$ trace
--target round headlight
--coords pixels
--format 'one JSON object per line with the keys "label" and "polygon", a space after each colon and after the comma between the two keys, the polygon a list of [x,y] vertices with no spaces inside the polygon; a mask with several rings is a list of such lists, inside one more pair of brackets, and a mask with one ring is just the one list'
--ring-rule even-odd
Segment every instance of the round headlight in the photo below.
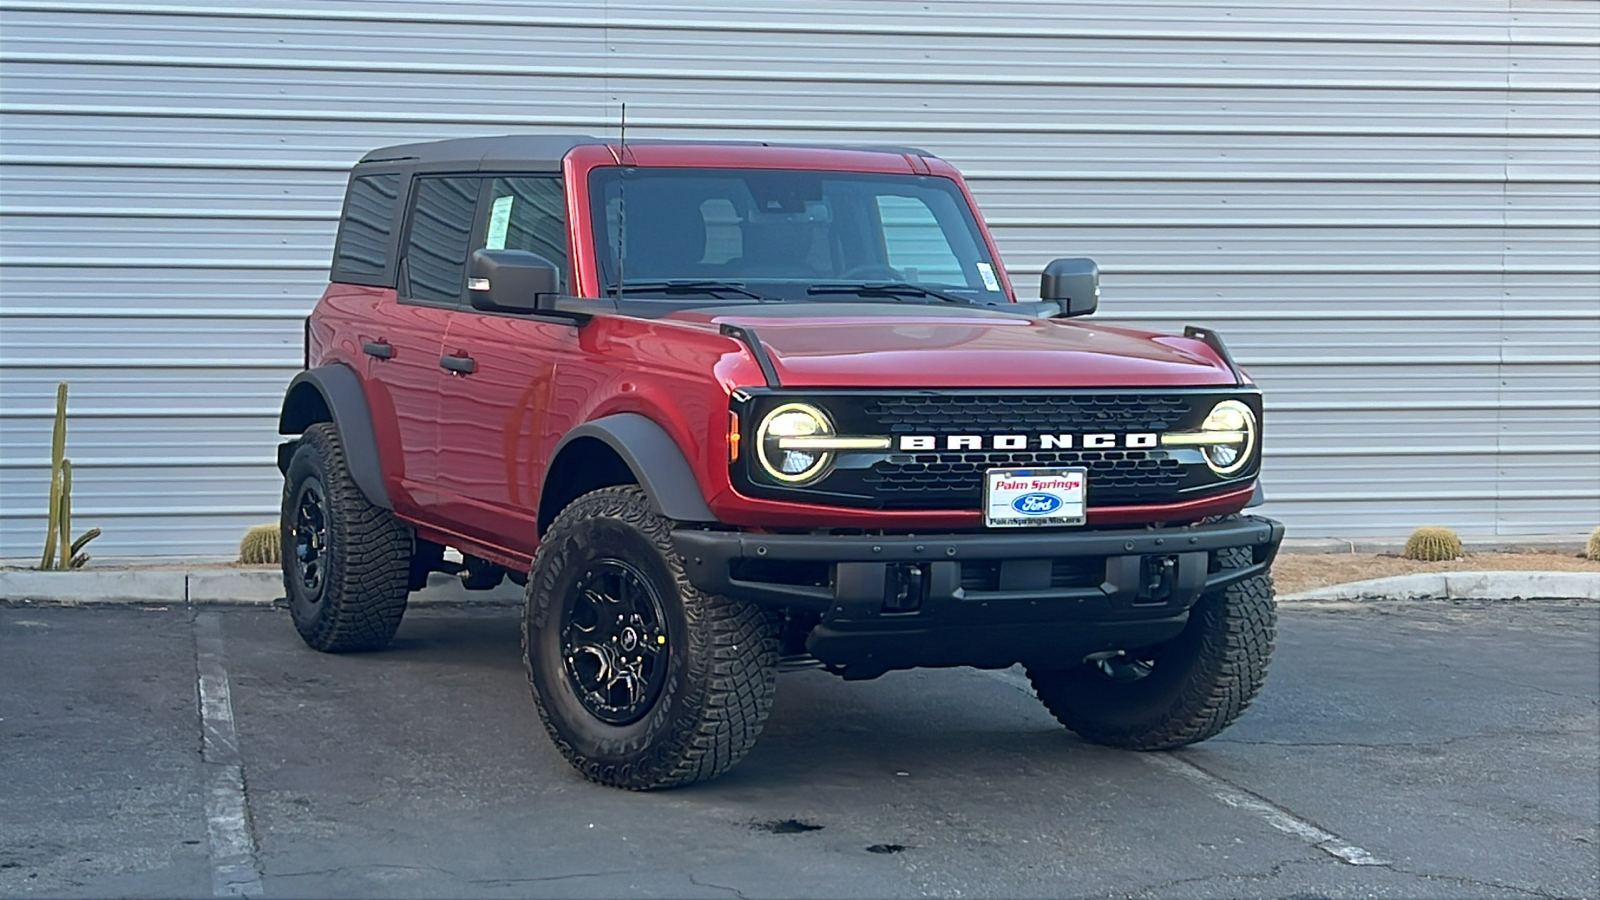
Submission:
{"label": "round headlight", "polygon": [[774,479],[789,484],[797,484],[815,480],[823,475],[832,459],[832,452],[805,447],[807,438],[832,436],[834,432],[831,422],[821,409],[804,403],[788,403],[773,409],[761,422],[756,434],[757,457],[763,469]]}
{"label": "round headlight", "polygon": [[1208,466],[1218,475],[1230,475],[1242,468],[1250,458],[1256,438],[1256,418],[1250,407],[1237,400],[1224,400],[1215,406],[1201,425],[1201,434],[1218,440],[1203,444],[1203,454]]}

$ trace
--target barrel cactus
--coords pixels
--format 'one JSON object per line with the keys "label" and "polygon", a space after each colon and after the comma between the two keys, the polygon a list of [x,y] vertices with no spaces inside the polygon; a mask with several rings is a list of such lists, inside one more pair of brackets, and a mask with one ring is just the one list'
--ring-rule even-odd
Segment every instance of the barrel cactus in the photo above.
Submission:
{"label": "barrel cactus", "polygon": [[1590,534],[1587,543],[1584,555],[1589,560],[1596,561],[1600,561],[1600,526],[1597,526]]}
{"label": "barrel cactus", "polygon": [[1409,537],[1405,545],[1403,556],[1408,559],[1426,561],[1436,561],[1453,560],[1462,556],[1463,548],[1460,539],[1452,529],[1434,526],[1424,526],[1416,529]]}
{"label": "barrel cactus", "polygon": [[252,526],[247,530],[240,542],[239,562],[249,565],[259,565],[276,564],[280,562],[280,545],[279,526],[275,523]]}

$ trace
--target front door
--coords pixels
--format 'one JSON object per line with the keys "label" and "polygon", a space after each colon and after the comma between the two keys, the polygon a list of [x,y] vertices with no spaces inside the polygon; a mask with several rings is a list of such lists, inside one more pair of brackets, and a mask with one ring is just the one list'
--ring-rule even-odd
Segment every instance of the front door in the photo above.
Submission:
{"label": "front door", "polygon": [[[519,555],[530,555],[536,543],[537,500],[548,454],[562,434],[551,422],[571,420],[572,411],[552,416],[553,387],[560,355],[576,351],[577,328],[568,321],[535,316],[479,312],[469,307],[451,314],[443,354],[470,361],[470,371],[460,371],[444,382],[440,409],[439,518],[466,535]],[[481,248],[529,250],[553,262],[562,270],[561,288],[568,291],[570,274],[562,186],[558,176],[525,175],[490,178],[480,209],[474,242]]]}

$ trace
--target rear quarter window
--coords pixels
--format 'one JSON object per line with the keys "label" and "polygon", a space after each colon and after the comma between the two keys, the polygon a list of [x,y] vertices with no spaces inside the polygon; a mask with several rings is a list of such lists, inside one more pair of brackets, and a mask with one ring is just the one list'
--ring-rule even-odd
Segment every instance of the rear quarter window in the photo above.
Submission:
{"label": "rear quarter window", "polygon": [[352,178],[348,189],[336,243],[330,281],[386,286],[392,283],[392,236],[395,222],[401,176],[395,173],[356,176]]}

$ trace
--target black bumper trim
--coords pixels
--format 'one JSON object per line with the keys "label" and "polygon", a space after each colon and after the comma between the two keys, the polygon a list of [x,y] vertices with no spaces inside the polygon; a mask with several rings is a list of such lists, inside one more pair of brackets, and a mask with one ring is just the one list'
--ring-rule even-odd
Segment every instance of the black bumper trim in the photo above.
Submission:
{"label": "black bumper trim", "polygon": [[[1146,556],[1174,556],[1239,547],[1261,547],[1252,566],[1208,574],[1195,594],[1248,578],[1269,567],[1285,531],[1281,522],[1252,516],[1212,524],[1138,531],[1076,531],[873,536],[847,535],[778,535],[684,529],[673,531],[674,544],[696,589],[765,603],[825,610],[836,605],[838,587],[747,581],[732,577],[732,564],[739,560],[845,563],[929,563],[935,588],[959,599],[1008,600],[1065,599],[1112,596],[1135,589],[1129,579],[1137,579],[1137,559]],[[1078,558],[1095,557],[1107,559],[1107,583],[1096,587],[1021,591],[984,592],[980,598],[950,582],[951,574],[962,561]]]}
{"label": "black bumper trim", "polygon": [[[807,651],[845,678],[871,678],[891,669],[931,666],[1071,665],[1096,651],[1149,646],[1171,639],[1183,630],[1190,609],[1202,594],[1268,570],[1284,534],[1283,525],[1267,518],[1247,516],[1211,524],[1137,531],[1069,531],[886,536],[856,535],[774,535],[681,528],[672,537],[692,584],[702,591],[816,613],[818,622],[806,638]],[[759,573],[783,570],[785,563],[805,563],[817,583],[799,584],[739,579],[733,574],[742,559],[778,564],[754,569]],[[1079,568],[1081,583],[1104,574],[1099,583],[1052,587],[1051,560],[1092,559],[1097,563]],[[999,561],[999,581],[980,590],[963,585],[963,562]],[[1212,553],[1230,548],[1249,548],[1248,563],[1211,572]]]}

